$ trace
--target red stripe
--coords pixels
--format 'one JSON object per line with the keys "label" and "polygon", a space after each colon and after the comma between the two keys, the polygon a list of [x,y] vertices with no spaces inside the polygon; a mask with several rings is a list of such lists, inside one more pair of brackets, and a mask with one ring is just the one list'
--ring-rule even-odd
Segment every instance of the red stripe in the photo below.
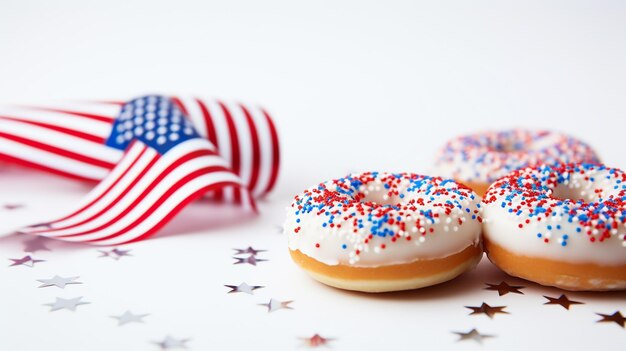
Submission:
{"label": "red stripe", "polygon": [[230,185],[237,186],[239,184],[232,182],[223,182],[212,184],[202,188],[195,192],[191,194],[185,199],[178,204],[170,213],[163,217],[163,219],[150,229],[146,231],[146,233],[136,238],[123,243],[124,244],[140,241],[145,239],[155,234],[168,223],[186,206],[190,203],[199,198],[204,194],[213,190],[217,191],[218,190]]}
{"label": "red stripe", "polygon": [[[86,242],[91,242],[105,240],[113,238],[123,234],[141,224],[144,220],[161,206],[174,192],[187,183],[197,177],[207,174],[220,171],[229,172],[229,170],[221,166],[216,166],[212,167],[207,167],[188,174],[172,186],[168,188],[166,192],[149,208],[143,211],[140,217],[134,221],[128,226],[118,232],[103,238],[88,240]],[[150,192],[150,191],[160,183],[160,179],[154,181],[149,188],[144,191],[141,196],[134,200],[132,204],[124,209],[124,211],[108,222],[96,228],[83,232],[58,236],[56,238],[62,238],[79,236],[93,233],[107,228],[124,217],[134,209]]]}
{"label": "red stripe", "polygon": [[[195,99],[199,106],[204,118],[207,131],[207,136],[209,140],[217,149],[218,145],[217,134],[213,121],[213,117],[211,115],[209,110],[204,103],[204,102],[199,99]],[[222,189],[216,189],[212,195],[212,197],[218,201],[223,201],[223,193]]]}
{"label": "red stripe", "polygon": [[35,169],[40,170],[57,175],[77,180],[91,183],[100,181],[100,179],[94,179],[81,176],[71,173],[66,172],[58,169],[49,167],[44,165],[17,158],[13,156],[1,153],[0,154],[0,160],[13,164],[16,164],[21,166]]}
{"label": "red stripe", "polygon": [[[90,217],[82,221],[73,224],[68,226],[55,228],[46,230],[42,230],[42,232],[52,232],[74,228],[94,220],[107,212],[116,204],[124,198],[132,189],[146,174],[154,165],[157,161],[160,158],[158,154],[155,154],[146,166],[134,180],[113,200],[106,206],[98,212]],[[104,226],[112,225],[115,221],[111,221]],[[102,198],[104,194],[98,198],[98,200]],[[98,201],[96,199],[92,204]],[[73,236],[72,234],[67,236]]]}
{"label": "red stripe", "polygon": [[185,116],[186,115],[189,119],[189,115],[188,111],[180,99],[176,97],[170,97],[171,101],[179,107]]}
{"label": "red stripe", "polygon": [[79,154],[73,152],[66,149],[56,147],[32,140],[17,136],[1,132],[0,131],[0,136],[10,140],[42,150],[48,152],[61,156],[92,165],[97,166],[108,169],[114,168],[115,164],[110,163],[102,160]]}
{"label": "red stripe", "polygon": [[98,136],[75,130],[46,123],[39,122],[26,120],[12,117],[0,116],[0,119],[9,120],[22,123],[27,124],[33,125],[52,130],[79,138],[99,144],[104,144],[106,139]]}
{"label": "red stripe", "polygon": [[110,123],[116,118],[114,117],[94,114],[82,112],[68,110],[52,108],[40,107],[36,107],[28,106],[28,108],[40,110],[45,111],[56,112],[71,115],[82,117],[98,121]]}
{"label": "red stripe", "polygon": [[247,187],[251,190],[255,188],[258,180],[260,169],[260,160],[261,156],[260,149],[260,143],[256,126],[252,117],[250,113],[246,107],[241,104],[240,106],[245,116],[249,128],[252,144],[252,162],[251,175],[250,180]]}
{"label": "red stripe", "polygon": [[[83,232],[64,235],[59,237],[71,237],[79,235],[88,234],[105,228],[111,225],[123,217],[135,207],[168,175],[175,169],[182,164],[192,159],[203,156],[211,156],[215,154],[207,150],[199,150],[186,155],[182,157],[172,164],[157,177],[134,201],[112,220],[96,228]],[[123,193],[111,203],[109,207],[111,207],[121,201],[123,197],[132,187],[132,185],[125,189]],[[51,232],[74,227],[74,225],[63,228],[55,228],[45,232]],[[227,170],[226,168],[219,166],[204,168],[207,169],[212,169]],[[138,178],[144,177],[144,171],[142,173]],[[97,215],[88,219],[93,220]]]}
{"label": "red stripe", "polygon": [[[143,149],[137,156],[125,171],[105,190],[95,199],[80,209],[64,217],[49,223],[52,224],[57,223],[79,214],[83,212],[94,204],[99,201],[115,187],[128,173],[143,156],[147,150],[147,147],[143,146]],[[148,166],[149,167],[153,166],[151,162]],[[129,150],[132,146],[132,143],[129,147]],[[41,231],[46,231],[45,229]]]}
{"label": "red stripe", "polygon": [[265,190],[265,194],[269,192],[274,188],[278,177],[278,173],[280,164],[280,155],[278,135],[274,124],[269,114],[263,109],[261,110],[265,116],[270,130],[272,142],[272,161],[272,170],[270,180]]}
{"label": "red stripe", "polygon": [[[240,174],[240,154],[239,141],[235,123],[231,114],[227,107],[220,100],[218,102],[225,116],[229,131],[231,148],[231,167],[234,173],[239,176]],[[237,189],[234,189],[234,199],[237,204],[241,201],[241,196]]]}
{"label": "red stripe", "polygon": [[203,115],[207,131],[207,137],[211,142],[211,143],[217,147],[217,135],[211,114],[205,104],[199,99],[195,99]]}

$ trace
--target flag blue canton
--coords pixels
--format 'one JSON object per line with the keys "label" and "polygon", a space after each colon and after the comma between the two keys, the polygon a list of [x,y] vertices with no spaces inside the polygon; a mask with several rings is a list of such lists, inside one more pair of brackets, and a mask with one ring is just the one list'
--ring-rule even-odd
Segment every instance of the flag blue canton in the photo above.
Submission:
{"label": "flag blue canton", "polygon": [[126,149],[133,140],[138,140],[162,154],[166,153],[171,149],[181,143],[191,139],[200,138],[200,136],[194,128],[192,124],[176,104],[169,97],[154,95],[137,98],[128,102],[123,106],[119,115],[114,123],[112,132],[106,142],[108,146],[122,150]]}

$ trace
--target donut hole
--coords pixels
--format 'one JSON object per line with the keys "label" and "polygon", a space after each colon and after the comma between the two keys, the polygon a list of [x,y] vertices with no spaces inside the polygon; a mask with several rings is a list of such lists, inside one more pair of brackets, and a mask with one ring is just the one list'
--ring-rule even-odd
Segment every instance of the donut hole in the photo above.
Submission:
{"label": "donut hole", "polygon": [[558,184],[553,191],[552,197],[563,200],[581,201],[588,202],[592,202],[598,199],[595,193],[591,190],[584,187],[575,187],[565,184]]}
{"label": "donut hole", "polygon": [[401,202],[402,199],[396,195],[388,196],[388,190],[381,186],[371,186],[363,192],[364,196],[361,201],[364,202],[370,202],[375,204],[384,205],[395,205]]}
{"label": "donut hole", "polygon": [[549,147],[558,141],[559,136],[545,132],[534,132],[522,130],[503,131],[496,137],[491,138],[487,141],[488,147],[491,151],[508,154],[510,153],[535,152],[541,151]]}

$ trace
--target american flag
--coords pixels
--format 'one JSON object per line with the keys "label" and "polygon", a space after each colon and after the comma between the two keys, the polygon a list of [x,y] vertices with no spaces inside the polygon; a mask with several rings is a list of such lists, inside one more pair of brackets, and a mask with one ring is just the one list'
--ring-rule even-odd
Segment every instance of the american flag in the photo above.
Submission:
{"label": "american flag", "polygon": [[255,210],[255,199],[268,193],[275,186],[279,165],[279,147],[276,129],[269,114],[261,107],[226,103],[218,100],[149,95],[125,103],[111,102],[95,102],[76,104],[70,107],[16,107],[0,109],[0,159],[81,180],[99,182],[75,209],[62,218],[24,228],[22,232],[77,242],[87,242],[99,245],[117,245],[143,239],[155,233],[170,220],[187,204],[202,196],[209,196],[221,201],[230,201]]}

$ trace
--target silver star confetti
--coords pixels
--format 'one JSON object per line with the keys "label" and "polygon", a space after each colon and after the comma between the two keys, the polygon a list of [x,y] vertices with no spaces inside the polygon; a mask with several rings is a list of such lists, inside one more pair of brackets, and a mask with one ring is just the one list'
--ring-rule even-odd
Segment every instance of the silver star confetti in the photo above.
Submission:
{"label": "silver star confetti", "polygon": [[258,250],[253,248],[249,246],[248,248],[244,249],[232,249],[236,251],[234,255],[242,255],[249,254],[255,256],[259,254],[261,252],[265,252],[268,250]]}
{"label": "silver star confetti", "polygon": [[252,255],[251,256],[244,258],[232,257],[237,261],[232,264],[249,264],[255,266],[256,266],[258,262],[268,261],[264,259],[257,259],[256,256]]}
{"label": "silver star confetti", "polygon": [[88,304],[90,303],[81,301],[83,297],[79,297],[70,299],[65,299],[57,297],[55,303],[44,304],[51,307],[50,312],[59,310],[64,309],[72,311],[76,311],[77,306]]}
{"label": "silver star confetti", "polygon": [[22,266],[33,267],[36,263],[45,262],[45,260],[40,260],[32,258],[30,255],[27,255],[22,258],[18,259],[8,259],[14,262],[9,267],[24,265]]}
{"label": "silver star confetti", "polygon": [[288,305],[293,302],[292,300],[288,301],[281,301],[271,298],[268,304],[258,304],[261,306],[267,307],[268,311],[268,313],[274,312],[281,309],[294,309]]}
{"label": "silver star confetti", "polygon": [[228,292],[229,294],[234,293],[242,292],[248,294],[253,295],[253,291],[264,287],[262,286],[251,286],[244,282],[244,283],[239,284],[238,286],[232,285],[226,285],[224,286],[232,289]]}
{"label": "silver star confetti", "polygon": [[25,252],[34,253],[38,251],[52,251],[45,244],[53,240],[44,237],[38,236],[34,237],[24,241],[23,243]]}
{"label": "silver star confetti", "polygon": [[492,338],[495,336],[491,335],[481,334],[475,328],[466,333],[460,332],[452,332],[455,334],[459,335],[459,339],[456,341],[473,340],[481,345],[484,339],[488,338]]}
{"label": "silver star confetti", "polygon": [[80,278],[78,276],[74,277],[68,277],[66,278],[56,275],[50,279],[44,279],[36,280],[41,283],[43,284],[38,287],[41,288],[55,286],[59,288],[64,289],[66,285],[73,284],[81,284],[83,283],[76,280]]}
{"label": "silver star confetti", "polygon": [[98,250],[101,254],[102,255],[98,257],[100,258],[105,257],[109,257],[115,260],[118,260],[123,257],[128,256],[132,256],[132,255],[128,253],[132,250],[123,250],[116,248],[113,249],[108,251],[102,250]]}
{"label": "silver star confetti", "polygon": [[126,311],[125,313],[119,316],[111,316],[111,318],[117,319],[118,323],[118,326],[122,326],[126,324],[134,322],[137,323],[144,323],[143,318],[144,318],[150,315],[148,314],[134,314],[130,311]]}
{"label": "silver star confetti", "polygon": [[173,337],[168,335],[169,336],[166,336],[164,340],[160,342],[155,342],[155,344],[159,346],[162,350],[179,349],[187,349],[187,345],[186,344],[191,340],[189,339],[177,339]]}

